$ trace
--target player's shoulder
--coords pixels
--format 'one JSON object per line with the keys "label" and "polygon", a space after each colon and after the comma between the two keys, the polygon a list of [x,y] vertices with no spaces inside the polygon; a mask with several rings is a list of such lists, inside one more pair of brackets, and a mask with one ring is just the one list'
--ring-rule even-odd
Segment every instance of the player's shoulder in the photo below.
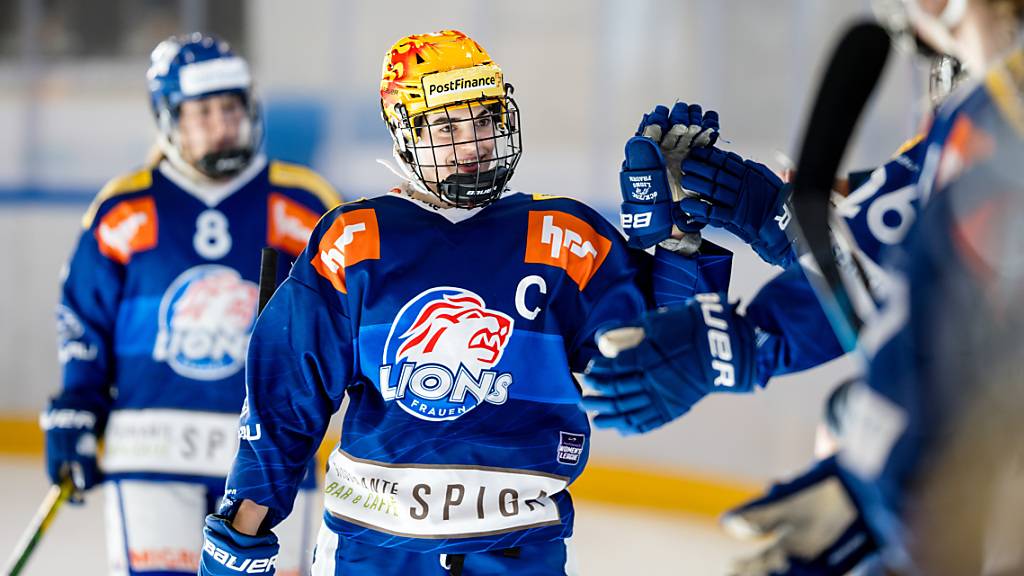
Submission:
{"label": "player's shoulder", "polygon": [[153,187],[153,166],[149,166],[122,174],[108,181],[94,198],[82,219],[82,226],[87,229],[91,228],[97,216],[119,202],[139,197],[151,191]]}
{"label": "player's shoulder", "polygon": [[377,198],[370,198],[362,197],[357,199],[339,203],[331,209],[324,213],[317,224],[312,235],[315,238],[321,236],[339,220],[343,221],[361,215],[352,213],[362,211],[364,216],[368,212],[372,212],[375,222],[377,218],[376,212],[380,205],[380,203],[373,201]]}
{"label": "player's shoulder", "polygon": [[519,205],[523,209],[536,213],[551,212],[558,212],[569,215],[585,222],[603,234],[616,234],[616,230],[612,224],[595,209],[579,199],[566,196],[562,196],[542,194],[529,194],[518,192],[508,195],[508,198]]}
{"label": "player's shoulder", "polygon": [[270,160],[268,170],[268,180],[271,186],[277,189],[284,189],[304,192],[313,196],[327,209],[334,208],[341,203],[340,197],[332,185],[323,177],[313,170],[307,167],[278,160]]}
{"label": "player's shoulder", "polygon": [[893,154],[893,160],[903,157],[916,157],[920,155],[925,147],[925,141],[926,133],[921,132],[903,142]]}

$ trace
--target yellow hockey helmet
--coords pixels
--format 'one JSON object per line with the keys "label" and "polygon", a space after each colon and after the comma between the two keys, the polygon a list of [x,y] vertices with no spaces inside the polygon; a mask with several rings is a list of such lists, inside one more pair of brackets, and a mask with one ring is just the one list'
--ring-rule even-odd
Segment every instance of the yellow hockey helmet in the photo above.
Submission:
{"label": "yellow hockey helmet", "polygon": [[[382,114],[395,142],[396,156],[412,181],[454,206],[468,208],[485,205],[500,197],[521,155],[521,140],[518,127],[518,109],[511,97],[511,87],[504,83],[502,71],[479,44],[460,31],[444,30],[440,32],[407,36],[395,43],[384,57],[380,90]],[[427,127],[429,115],[440,116],[449,128],[460,123],[470,123],[471,119],[453,112],[466,109],[485,110],[489,120],[489,129],[478,132],[474,120],[471,135],[460,141],[437,141]],[[480,168],[471,170],[447,170],[452,166],[465,166],[467,157]]]}

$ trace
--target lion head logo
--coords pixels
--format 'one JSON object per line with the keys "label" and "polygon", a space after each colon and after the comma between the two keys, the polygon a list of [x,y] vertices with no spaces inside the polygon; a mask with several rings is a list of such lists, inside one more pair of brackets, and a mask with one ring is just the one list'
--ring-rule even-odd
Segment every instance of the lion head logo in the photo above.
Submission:
{"label": "lion head logo", "polygon": [[402,408],[418,417],[431,420],[453,419],[484,401],[501,404],[507,397],[505,390],[511,382],[511,375],[499,372],[497,367],[512,337],[514,326],[513,319],[504,313],[488,308],[482,297],[465,289],[452,287],[439,287],[426,290],[412,299],[400,310],[392,324],[385,346],[381,372],[380,387],[385,398],[397,400]]}
{"label": "lion head logo", "polygon": [[156,362],[166,362],[175,373],[185,377],[200,380],[219,380],[236,374],[244,368],[245,352],[256,317],[257,285],[241,277],[237,271],[225,266],[209,264],[189,268],[171,283],[160,302],[158,332],[152,355]]}
{"label": "lion head logo", "polygon": [[495,366],[499,362],[512,331],[513,319],[500,312],[486,309],[483,300],[475,294],[467,292],[461,294],[447,294],[425,305],[420,311],[412,325],[400,338],[403,342],[397,353],[397,359],[423,363],[435,363],[455,367],[461,363],[475,372]]}

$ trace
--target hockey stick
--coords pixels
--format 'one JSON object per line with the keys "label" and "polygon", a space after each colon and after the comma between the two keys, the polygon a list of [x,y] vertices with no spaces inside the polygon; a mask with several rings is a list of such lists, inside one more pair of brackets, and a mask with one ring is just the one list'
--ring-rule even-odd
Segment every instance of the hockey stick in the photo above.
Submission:
{"label": "hockey stick", "polygon": [[261,251],[261,261],[259,277],[259,283],[257,317],[263,311],[277,287],[278,254],[273,248],[265,247]]}
{"label": "hockey stick", "polygon": [[16,576],[21,573],[31,556],[36,546],[48,529],[60,507],[70,498],[74,491],[74,487],[70,478],[65,478],[60,485],[52,485],[29,525],[26,529],[11,555],[6,565],[4,575],[9,576]]}
{"label": "hockey stick", "polygon": [[850,294],[844,286],[839,265],[834,253],[829,226],[831,189],[841,161],[858,120],[884,68],[889,53],[890,41],[888,33],[878,24],[862,21],[849,28],[833,53],[829,66],[821,83],[813,109],[805,131],[794,181],[793,203],[798,234],[805,244],[805,248],[813,257],[822,275],[808,273],[819,299],[840,342],[847,351],[852,350],[863,322],[856,312]]}

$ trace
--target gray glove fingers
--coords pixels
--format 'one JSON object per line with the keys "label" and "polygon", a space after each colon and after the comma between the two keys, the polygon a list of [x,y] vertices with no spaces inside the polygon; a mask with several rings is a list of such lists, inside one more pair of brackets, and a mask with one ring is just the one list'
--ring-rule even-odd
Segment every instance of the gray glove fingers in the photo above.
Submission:
{"label": "gray glove fingers", "polygon": [[701,129],[699,125],[696,126],[692,125],[676,124],[671,126],[662,141],[662,149],[668,152],[686,152],[691,146],[694,138]]}
{"label": "gray glove fingers", "polygon": [[693,147],[706,147],[712,144],[712,137],[715,132],[709,128],[704,128],[693,140]]}
{"label": "gray glove fingers", "polygon": [[656,124],[652,124],[645,127],[641,135],[641,136],[652,139],[656,142],[660,143],[662,139],[662,127]]}

